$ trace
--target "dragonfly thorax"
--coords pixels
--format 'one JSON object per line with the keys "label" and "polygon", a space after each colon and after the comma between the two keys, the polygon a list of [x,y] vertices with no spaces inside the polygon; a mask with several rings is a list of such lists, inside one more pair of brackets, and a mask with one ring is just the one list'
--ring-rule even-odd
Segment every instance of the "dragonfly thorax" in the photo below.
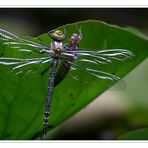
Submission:
{"label": "dragonfly thorax", "polygon": [[61,54],[64,50],[63,49],[63,43],[61,42],[55,41],[51,43],[52,57],[55,58],[60,58]]}

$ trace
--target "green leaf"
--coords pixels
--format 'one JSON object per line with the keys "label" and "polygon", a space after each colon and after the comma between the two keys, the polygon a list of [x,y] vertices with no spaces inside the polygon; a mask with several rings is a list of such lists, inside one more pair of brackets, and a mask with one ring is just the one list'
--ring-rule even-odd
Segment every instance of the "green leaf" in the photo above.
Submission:
{"label": "green leaf", "polygon": [[[36,137],[42,135],[43,121],[46,99],[50,71],[49,70],[43,75],[41,75],[42,70],[46,67],[38,66],[34,64],[28,67],[36,71],[36,73],[23,74],[16,75],[13,71],[12,73],[11,67],[0,65],[0,110],[0,139],[31,139]],[[127,49],[133,52],[135,56],[131,59],[123,61],[115,61],[109,64],[98,66],[99,70],[105,71],[118,76],[122,78],[130,71],[140,64],[143,60],[147,58],[148,54],[148,40],[131,32],[126,29],[104,23],[104,22],[89,20],[90,21],[79,22],[72,24],[70,24],[57,28],[62,30],[66,27],[67,33],[66,35],[69,39],[72,33],[78,32],[77,26],[81,28],[83,34],[83,38],[80,45],[80,48],[95,50],[104,49]],[[117,81],[113,81],[98,79],[92,79],[88,77],[86,73],[82,72],[80,74],[80,81],[72,80],[70,73],[67,76],[59,85],[55,87],[53,97],[51,109],[51,114],[49,120],[49,124],[50,126],[49,131],[55,128],[69,118],[79,111],[91,102],[98,96],[114,84]],[[0,43],[0,53],[1,57],[5,55],[9,50],[9,56],[14,55],[18,57],[38,57],[43,56],[36,52],[32,54],[23,54],[21,55],[15,51],[12,52],[11,46],[7,46],[7,47]],[[40,43],[41,41],[45,44],[50,44],[51,40],[46,33],[34,39],[30,37],[26,38]],[[88,81],[87,86],[85,81]]]}
{"label": "green leaf", "polygon": [[127,133],[126,133],[117,139],[122,140],[148,140],[148,128],[141,128],[143,129],[139,129],[131,131],[130,131]]}

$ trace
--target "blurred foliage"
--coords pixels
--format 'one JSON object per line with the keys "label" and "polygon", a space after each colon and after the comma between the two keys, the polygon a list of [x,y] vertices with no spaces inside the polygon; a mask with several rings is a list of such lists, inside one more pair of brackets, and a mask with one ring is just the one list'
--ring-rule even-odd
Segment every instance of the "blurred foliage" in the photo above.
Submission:
{"label": "blurred foliage", "polygon": [[124,135],[123,135],[117,139],[122,140],[148,140],[148,128],[142,128],[144,129],[139,129],[128,132]]}

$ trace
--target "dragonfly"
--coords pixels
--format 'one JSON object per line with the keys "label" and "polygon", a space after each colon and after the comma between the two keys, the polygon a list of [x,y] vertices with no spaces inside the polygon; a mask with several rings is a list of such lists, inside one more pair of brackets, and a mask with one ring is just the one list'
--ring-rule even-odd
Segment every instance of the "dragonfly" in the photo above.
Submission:
{"label": "dragonfly", "polygon": [[[130,50],[124,49],[113,49],[95,50],[79,48],[82,38],[82,32],[80,27],[77,33],[73,33],[66,43],[64,43],[66,37],[66,33],[55,29],[48,32],[48,36],[53,40],[47,45],[24,38],[19,37],[3,29],[0,29],[0,45],[7,47],[9,51],[11,49],[10,54],[3,55],[3,49],[0,49],[0,65],[11,66],[13,71],[22,72],[31,73],[29,72],[34,72],[31,67],[35,65],[49,65],[40,73],[43,74],[50,69],[49,83],[48,88],[46,101],[46,105],[44,114],[43,133],[46,134],[48,127],[48,122],[50,115],[50,111],[54,87],[60,83],[67,75],[69,73],[73,71],[76,73],[71,75],[75,80],[79,80],[77,73],[79,71],[84,72],[88,75],[93,78],[109,80],[120,80],[120,78],[113,74],[93,68],[93,65],[102,65],[110,63],[114,60],[121,61],[132,58],[134,55]],[[90,63],[90,68],[86,63]],[[26,69],[25,71],[21,70],[25,67]],[[18,55],[14,54],[18,51]],[[82,67],[81,63],[84,63]]]}

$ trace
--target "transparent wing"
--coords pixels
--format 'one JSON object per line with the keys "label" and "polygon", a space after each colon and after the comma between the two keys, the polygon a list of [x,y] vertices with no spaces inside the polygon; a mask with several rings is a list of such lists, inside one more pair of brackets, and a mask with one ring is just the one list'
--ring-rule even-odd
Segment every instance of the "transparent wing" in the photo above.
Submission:
{"label": "transparent wing", "polygon": [[92,68],[84,66],[79,66],[81,65],[76,62],[74,63],[69,61],[65,61],[65,66],[67,66],[67,64],[70,64],[71,69],[70,70],[70,75],[76,80],[81,80],[84,75],[86,75],[84,76],[88,78],[89,79],[85,79],[85,81],[86,83],[91,81],[91,80],[95,78],[110,80],[119,80],[121,79],[117,76],[107,72]]}
{"label": "transparent wing", "polygon": [[74,56],[81,62],[92,63],[100,65],[101,64],[106,64],[111,63],[115,60],[122,61],[133,57],[134,56],[132,52],[128,50],[124,49],[110,49],[94,51],[90,50],[85,50],[79,49],[81,50],[73,51],[67,51],[64,53],[62,53],[66,56],[69,56],[74,57]]}
{"label": "transparent wing", "polygon": [[[41,54],[42,53],[46,53],[46,54],[50,52],[50,48],[49,47],[39,43],[37,43],[33,41],[23,38],[21,38],[9,32],[2,29],[0,29],[0,42],[1,46],[3,46],[5,48],[10,47],[6,50],[10,49],[12,54],[12,50],[14,52],[20,53],[19,54],[21,53],[27,55],[27,54],[30,55],[30,54],[32,55],[36,55],[36,56]],[[2,53],[2,48],[1,51]],[[5,54],[7,54],[6,52]],[[20,58],[20,55],[19,56]]]}
{"label": "transparent wing", "polygon": [[21,38],[9,32],[2,29],[0,29],[0,65],[4,65],[11,68],[11,69],[17,73],[30,71],[35,72],[40,71],[42,64],[42,67],[47,67],[46,64],[49,67],[51,59],[49,55],[50,51],[49,47],[26,39]]}
{"label": "transparent wing", "polygon": [[[65,65],[69,65],[70,63],[71,68],[70,72],[73,78],[77,80],[82,79],[80,75],[83,75],[82,72],[86,75],[87,74],[88,76],[86,81],[92,80],[92,78],[106,79],[109,80],[118,80],[120,79],[118,76],[114,75],[114,72],[108,72],[101,70],[103,64],[109,64],[111,67],[115,60],[116,61],[122,61],[133,57],[134,56],[131,51],[124,49],[108,49],[104,50],[100,50],[98,51],[86,50],[68,51],[67,51],[62,54],[64,55]],[[70,58],[74,60],[73,61],[68,59],[67,57],[72,57]],[[75,61],[74,63],[72,62]]]}
{"label": "transparent wing", "polygon": [[37,72],[41,74],[45,74],[43,73],[50,69],[51,65],[50,62],[51,64],[51,58],[47,57],[37,58],[31,58],[27,59],[23,58],[10,58],[0,57],[0,65],[3,65],[8,67],[8,65],[12,72],[13,72],[17,74],[21,74],[22,73],[26,74],[31,73],[37,73]]}

